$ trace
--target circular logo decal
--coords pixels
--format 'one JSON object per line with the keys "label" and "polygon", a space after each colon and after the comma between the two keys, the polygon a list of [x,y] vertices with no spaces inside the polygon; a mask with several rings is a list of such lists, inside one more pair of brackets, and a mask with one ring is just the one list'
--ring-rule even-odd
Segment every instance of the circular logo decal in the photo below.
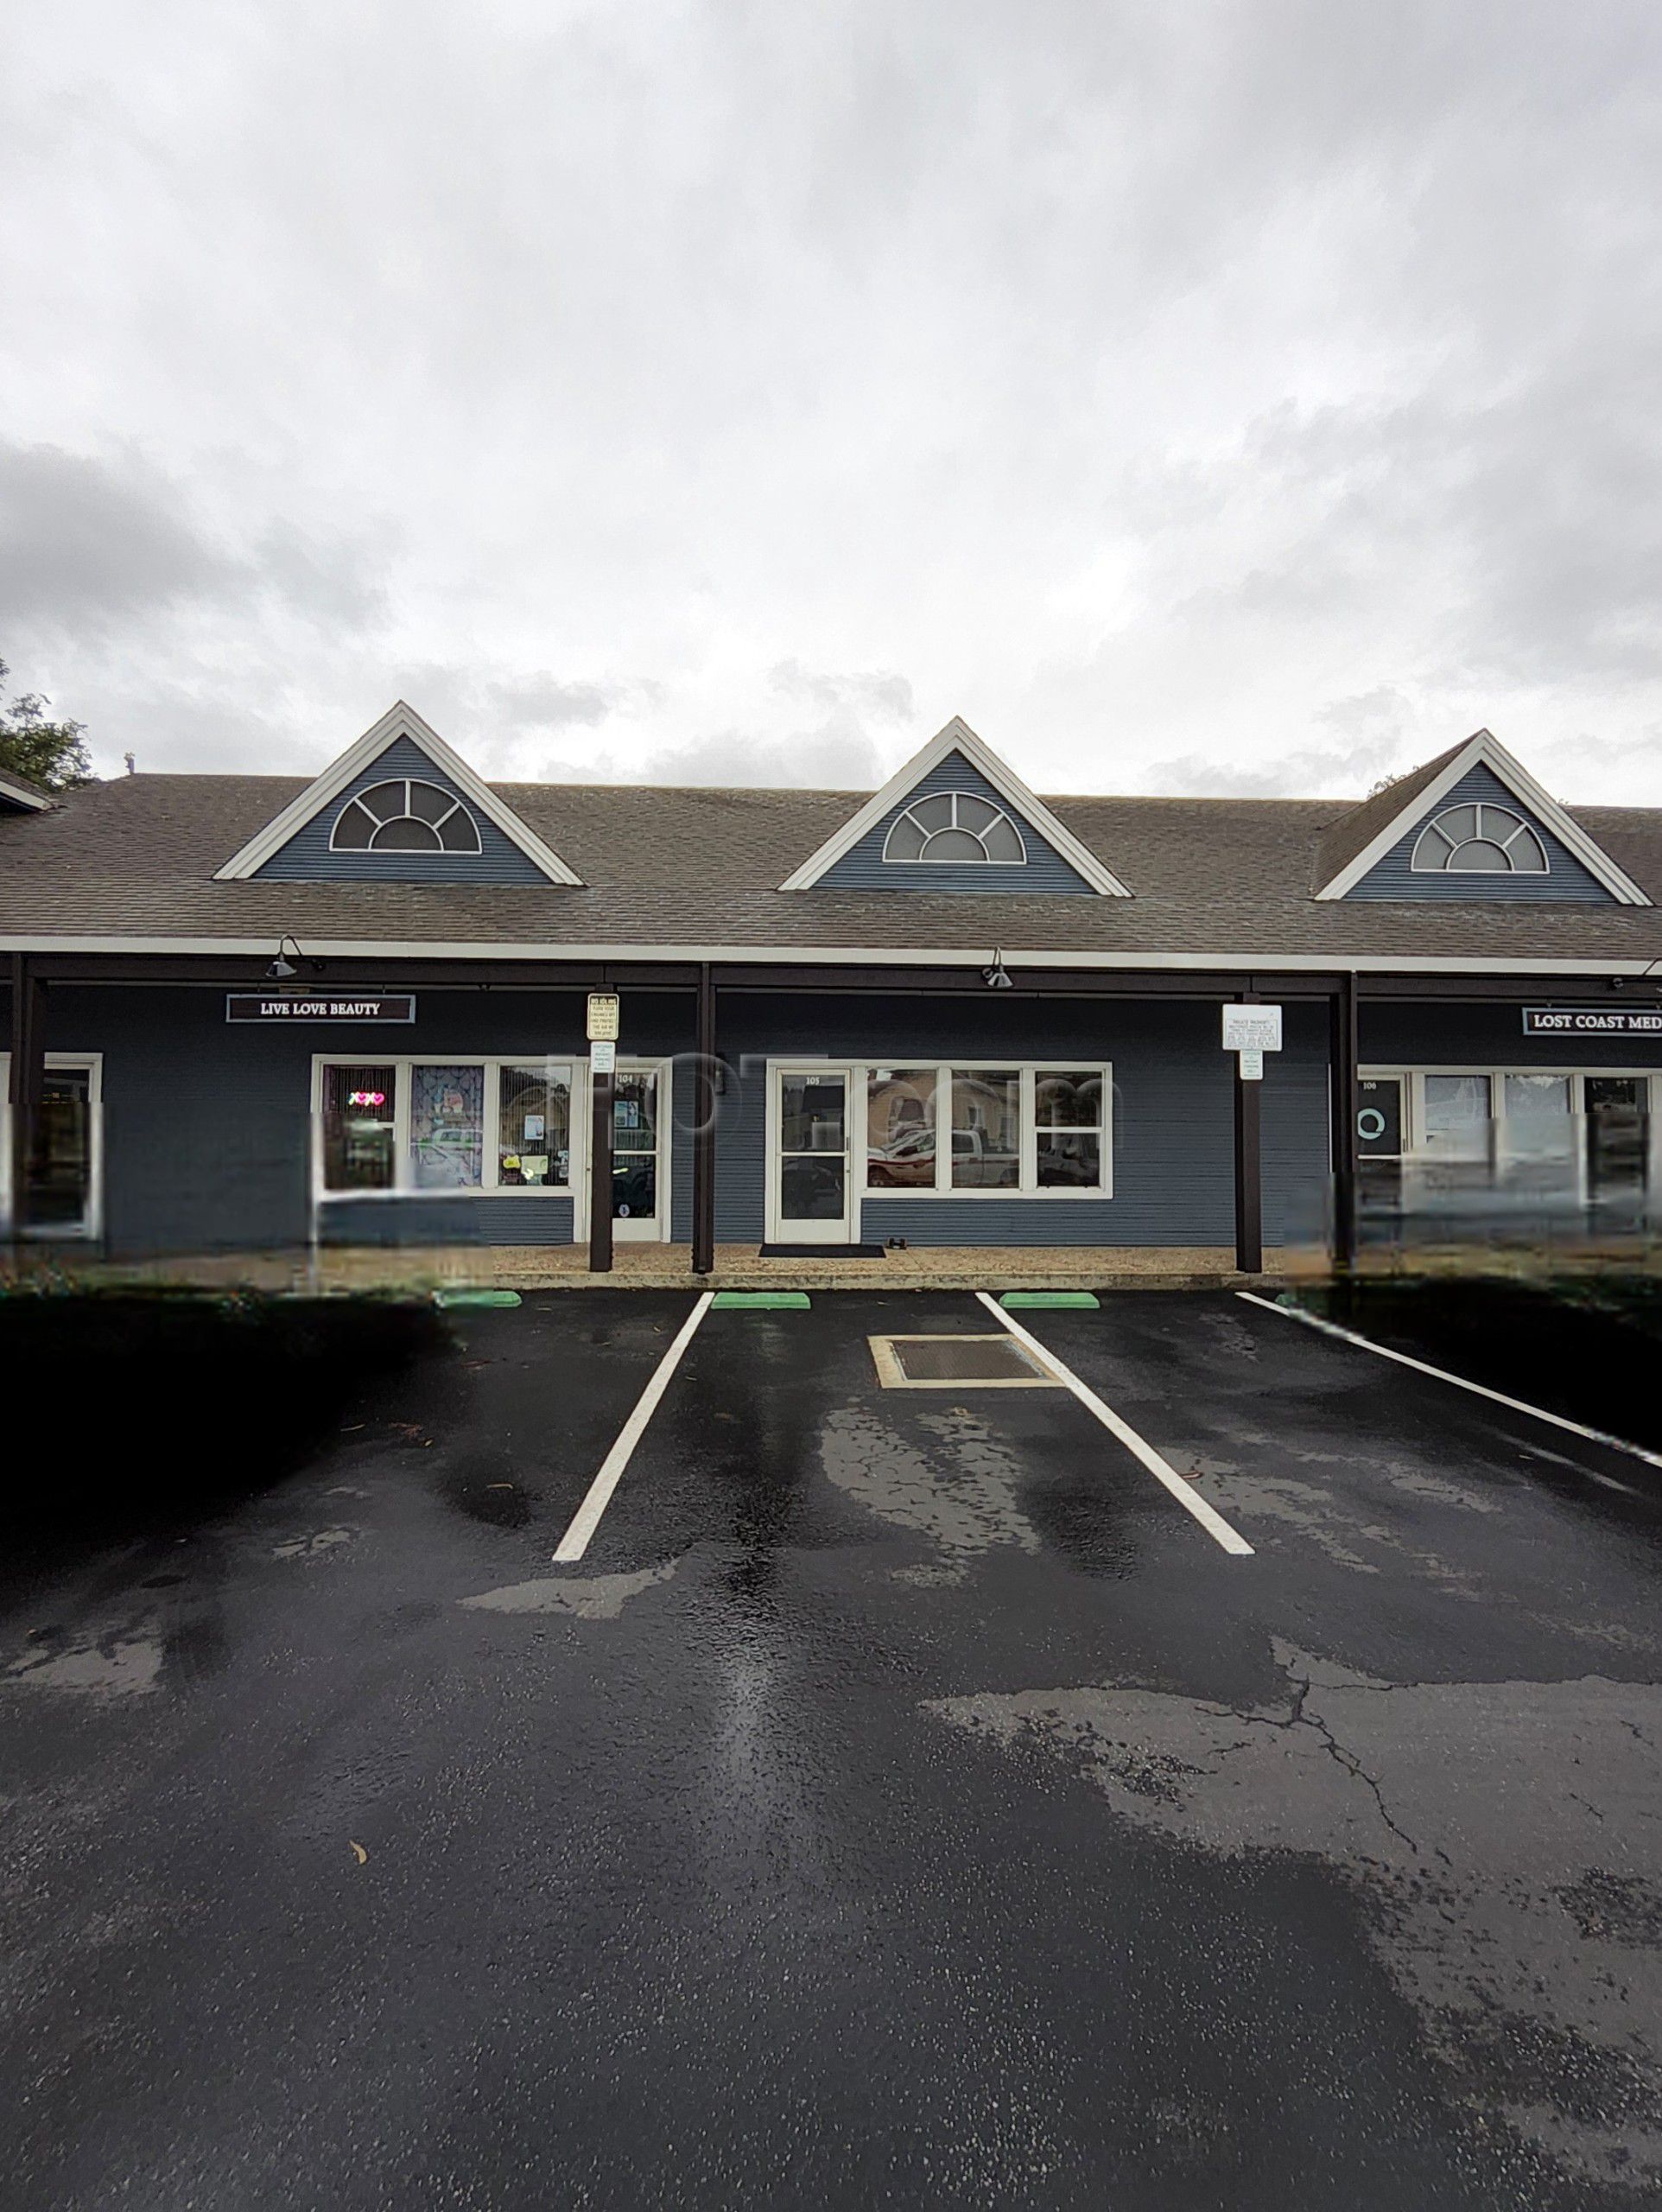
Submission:
{"label": "circular logo decal", "polygon": [[1386,1116],[1377,1108],[1365,1108],[1359,1112],[1357,1119],[1358,1134],[1365,1141],[1376,1141],[1386,1133]]}

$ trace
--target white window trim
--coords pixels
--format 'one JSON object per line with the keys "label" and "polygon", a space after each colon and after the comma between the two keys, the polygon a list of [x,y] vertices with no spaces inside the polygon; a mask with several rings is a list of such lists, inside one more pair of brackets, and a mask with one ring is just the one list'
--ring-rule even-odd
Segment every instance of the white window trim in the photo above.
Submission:
{"label": "white window trim", "polygon": [[[473,1201],[503,1196],[537,1200],[573,1198],[584,1180],[585,1138],[589,1094],[587,1062],[576,1055],[542,1052],[379,1054],[368,1050],[351,1055],[336,1052],[314,1055],[310,1091],[311,1181],[314,1205],[390,1201],[412,1198]],[[483,1114],[485,1137],[479,1185],[432,1189],[415,1184],[410,1175],[409,1141],[411,1072],[416,1065],[480,1068],[484,1072]],[[324,1181],[323,1102],[324,1071],[331,1066],[387,1066],[395,1071],[393,1131],[395,1182],[388,1189],[329,1189]],[[500,1071],[504,1066],[565,1070],[568,1074],[571,1122],[568,1148],[570,1179],[561,1184],[503,1185],[498,1180]]]}
{"label": "white window trim", "polygon": [[[990,1057],[980,1060],[931,1061],[898,1055],[851,1065],[856,1085],[857,1108],[853,1132],[859,1178],[857,1195],[863,1201],[949,1198],[979,1203],[993,1200],[1036,1199],[1045,1203],[1111,1199],[1113,1195],[1113,1092],[1112,1064],[1055,1055],[1035,1059]],[[952,1146],[939,1143],[940,1102],[946,1098],[948,1123],[951,1122],[950,1084],[954,1069],[965,1072],[1010,1071],[1019,1075],[1020,1166],[1018,1184],[1001,1188],[961,1187],[952,1184]],[[866,1101],[871,1072],[879,1065],[933,1070],[936,1079],[937,1136],[935,1184],[898,1188],[872,1187],[867,1182]],[[1093,1186],[1039,1186],[1037,1178],[1037,1131],[1034,1116],[1035,1078],[1039,1071],[1072,1071],[1101,1077],[1102,1118],[1099,1126],[1101,1182]]]}
{"label": "white window trim", "polygon": [[[328,850],[388,860],[407,860],[433,849],[441,857],[481,858],[484,845],[477,820],[460,797],[428,778],[416,776],[390,776],[364,785],[346,797],[338,808],[331,826]],[[416,819],[436,832],[459,811],[471,825],[475,842],[472,848],[392,848],[377,849],[372,843],[367,846],[346,846],[338,842],[338,832],[346,813],[358,804],[376,825],[376,832],[393,821]],[[390,817],[377,817],[364,804],[369,792],[402,783],[405,793],[403,813]],[[435,823],[413,814],[411,793],[417,786],[452,800],[448,810]]]}
{"label": "white window trim", "polygon": [[[1519,807],[1491,800],[1456,800],[1427,817],[1416,836],[1411,854],[1410,872],[1414,874],[1471,876],[1500,880],[1500,875],[1522,875],[1532,880],[1546,879],[1551,873],[1551,849],[1538,829]],[[1501,872],[1420,863],[1418,855],[1429,834],[1435,830],[1450,845],[1450,858],[1459,848],[1441,826],[1444,817],[1470,804],[1475,810],[1479,842],[1498,842],[1507,854],[1521,835],[1532,840],[1540,851],[1544,863],[1543,868],[1521,870],[1512,866]],[[1484,811],[1508,816],[1517,826],[1504,842],[1484,837],[1482,817]]]}
{"label": "white window trim", "polygon": [[[96,1242],[103,1234],[105,1156],[102,1087],[103,1054],[93,1052],[48,1052],[43,1057],[46,1070],[86,1071],[88,1074],[89,1145],[87,1204],[82,1224],[74,1227],[50,1224],[24,1227],[24,1240]],[[0,1223],[9,1230],[12,1217],[11,1159],[10,1054],[0,1050]]]}
{"label": "white window trim", "polygon": [[[1005,806],[986,798],[981,793],[955,788],[947,791],[918,794],[895,818],[885,833],[881,858],[884,864],[895,866],[1017,868],[1027,866],[1030,855],[1019,823]],[[957,802],[967,798],[982,804],[993,805],[998,817],[1006,823],[1016,836],[1020,849],[1018,858],[998,861],[983,849],[980,860],[968,860],[961,856],[930,859],[927,851],[915,856],[890,855],[889,845],[900,825],[910,819],[927,842],[935,835],[915,819],[917,807],[939,797],[952,801],[952,828],[984,840],[984,832],[960,824]]]}

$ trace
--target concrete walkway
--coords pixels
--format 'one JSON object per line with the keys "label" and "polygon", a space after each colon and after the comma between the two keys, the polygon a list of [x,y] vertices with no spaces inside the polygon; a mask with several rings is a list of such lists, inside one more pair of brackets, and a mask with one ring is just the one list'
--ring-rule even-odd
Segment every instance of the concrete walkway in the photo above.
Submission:
{"label": "concrete walkway", "polygon": [[[753,1244],[720,1245],[713,1274],[695,1278],[686,1245],[618,1243],[609,1275],[588,1271],[587,1246],[347,1248],[187,1255],[128,1263],[78,1257],[67,1247],[47,1253],[0,1254],[0,1280],[44,1281],[67,1286],[159,1285],[276,1292],[421,1290],[462,1284],[530,1289],[736,1287],[831,1289],[1218,1287],[1253,1280],[1236,1274],[1230,1247],[917,1248],[866,1260],[762,1258]],[[1266,1278],[1325,1273],[1323,1254],[1266,1253]]]}

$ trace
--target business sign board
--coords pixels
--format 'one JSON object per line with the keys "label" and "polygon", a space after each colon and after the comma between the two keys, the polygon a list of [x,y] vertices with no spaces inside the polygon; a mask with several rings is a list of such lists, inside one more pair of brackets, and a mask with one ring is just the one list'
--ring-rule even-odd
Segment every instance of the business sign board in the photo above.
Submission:
{"label": "business sign board", "polygon": [[1222,1008],[1222,1049],[1239,1052],[1282,1050],[1283,1039],[1283,1008],[1278,1005],[1226,1003]]}
{"label": "business sign board", "polygon": [[226,996],[226,1020],[230,1022],[286,1022],[306,1021],[362,1022],[410,1024],[416,1019],[415,995],[279,994],[232,993]]}
{"label": "business sign board", "polygon": [[1602,1035],[1662,1036],[1662,1007],[1531,1007],[1523,1008],[1523,1033],[1528,1036]]}
{"label": "business sign board", "polygon": [[589,1042],[604,1041],[617,1042],[620,1034],[620,998],[617,994],[591,992],[587,998],[587,1036]]}

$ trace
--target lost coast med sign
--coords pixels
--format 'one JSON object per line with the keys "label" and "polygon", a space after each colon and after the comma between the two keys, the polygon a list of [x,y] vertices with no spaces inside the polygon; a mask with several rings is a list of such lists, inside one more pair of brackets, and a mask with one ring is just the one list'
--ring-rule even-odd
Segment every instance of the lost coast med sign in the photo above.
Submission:
{"label": "lost coast med sign", "polygon": [[414,994],[297,995],[232,993],[226,997],[226,1020],[232,1022],[288,1022],[304,1021],[412,1023],[416,1016]]}
{"label": "lost coast med sign", "polygon": [[1526,1007],[1523,1011],[1523,1033],[1530,1036],[1593,1035],[1662,1035],[1662,1008],[1631,1006],[1617,1007]]}

